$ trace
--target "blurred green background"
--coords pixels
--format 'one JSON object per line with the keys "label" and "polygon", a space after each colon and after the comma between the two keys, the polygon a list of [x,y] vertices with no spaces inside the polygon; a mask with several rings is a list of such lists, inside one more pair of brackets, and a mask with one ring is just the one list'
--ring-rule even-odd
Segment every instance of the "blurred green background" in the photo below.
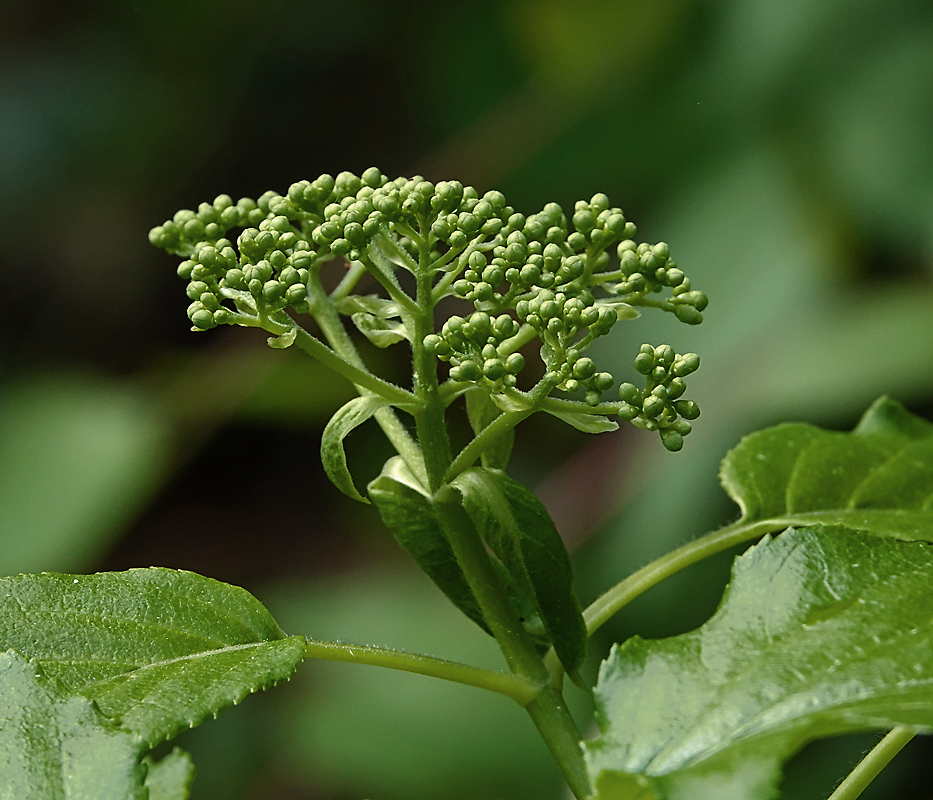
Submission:
{"label": "blurred green background", "polygon": [[[525,213],[605,191],[651,241],[664,240],[711,305],[699,330],[651,315],[617,329],[598,353],[600,366],[622,377],[642,341],[700,352],[704,363],[689,389],[704,411],[683,453],[667,454],[655,437],[630,429],[590,438],[549,419],[531,420],[517,446],[514,469],[548,505],[573,550],[583,602],[651,558],[736,516],[715,481],[719,459],[744,433],[788,418],[847,429],[874,398],[886,392],[933,419],[933,5],[927,0],[514,0],[444,3],[361,0],[80,0],[6,0],[0,30],[0,572],[83,571],[161,565],[190,569],[245,586],[268,604],[288,632],[409,648],[499,667],[491,642],[458,615],[404,559],[372,510],[343,498],[326,482],[316,457],[320,431],[349,388],[298,356],[265,349],[263,336],[242,329],[190,334],[174,262],[147,243],[148,228],[219,193],[254,196],[327,171],[380,169],[501,189]],[[530,723],[503,698],[426,679],[351,665],[308,663],[296,680],[183,737],[199,768],[194,800],[559,800],[561,783]],[[730,564],[727,554],[672,580],[629,607],[600,639],[674,634],[700,625],[717,604]],[[790,765],[785,797],[822,799],[877,736],[814,744]],[[917,739],[864,797],[930,798],[933,747]],[[366,426],[348,440],[351,463],[363,481],[377,473],[387,449]],[[390,375],[404,368],[402,350],[380,354]],[[586,720],[587,700],[572,697]]]}

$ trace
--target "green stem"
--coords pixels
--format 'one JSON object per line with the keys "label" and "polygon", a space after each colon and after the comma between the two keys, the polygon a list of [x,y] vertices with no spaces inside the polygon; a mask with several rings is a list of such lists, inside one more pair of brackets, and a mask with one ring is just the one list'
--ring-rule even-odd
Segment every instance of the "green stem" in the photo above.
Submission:
{"label": "green stem", "polygon": [[582,737],[566,706],[564,699],[559,690],[549,687],[534,701],[526,707],[549,749],[556,760],[569,787],[576,798],[583,800],[591,797],[592,791],[581,744]]}
{"label": "green stem", "polygon": [[639,570],[606,592],[586,608],[584,616],[590,636],[619,610],[646,591],[684,568],[723,550],[751,539],[758,538],[768,533],[784,530],[790,523],[780,520],[764,520],[749,525],[737,523],[715,531],[680,547]]}
{"label": "green stem", "polygon": [[542,693],[542,685],[518,675],[483,669],[460,663],[413,653],[364,645],[356,645],[337,642],[307,641],[305,653],[307,658],[330,660],[372,665],[424,675],[479,688],[506,695],[525,708]]}
{"label": "green stem", "polygon": [[[428,237],[424,236],[419,243],[419,264],[415,275],[417,288],[416,301],[419,311],[416,315],[412,343],[414,383],[414,392],[420,403],[415,415],[419,443],[423,452],[428,481],[438,519],[467,582],[512,672],[542,686],[549,676],[544,664],[510,600],[480,536],[462,505],[459,491],[443,483],[453,460],[445,420],[445,407],[439,388],[435,356],[423,346],[424,338],[433,331],[434,296],[432,287],[433,275]],[[526,707],[577,798],[589,797],[590,791],[580,743],[581,737],[558,691],[550,687]]]}
{"label": "green stem", "polygon": [[[510,601],[481,540],[461,504],[458,491],[446,485],[435,495],[435,504],[440,522],[459,564],[511,671],[541,686],[549,679],[548,671]],[[590,797],[591,791],[580,744],[582,738],[559,690],[550,686],[526,708],[575,796],[581,800]]]}
{"label": "green stem", "polygon": [[916,734],[914,730],[905,726],[899,726],[890,731],[858,764],[830,796],[829,800],[854,800],[859,797],[871,782],[909,742],[913,739]]}
{"label": "green stem", "polygon": [[[681,570],[710,556],[743,542],[786,529],[793,522],[781,519],[770,519],[749,524],[739,522],[705,535],[670,552],[639,570],[611,588],[599,597],[584,610],[583,615],[590,636],[615,614],[646,591]],[[544,660],[554,684],[560,680],[563,671],[552,647]]]}
{"label": "green stem", "polygon": [[523,322],[517,334],[505,340],[499,345],[498,349],[500,356],[504,357],[516,351],[533,340],[537,336],[537,332],[529,325]]}
{"label": "green stem", "polygon": [[338,285],[329,296],[330,301],[334,303],[348,296],[353,290],[361,278],[367,271],[366,267],[361,261],[352,261],[346,273]]}
{"label": "green stem", "polygon": [[[316,274],[309,280],[308,289],[312,312],[325,338],[336,353],[346,361],[362,370],[367,371],[361,356],[347,333],[334,304],[333,295],[328,296]],[[426,481],[426,474],[421,452],[404,425],[400,421],[392,408],[384,407],[377,410],[374,416],[387,438],[404,460],[414,475],[422,481]],[[356,387],[360,394],[372,394],[369,389],[357,383]]]}
{"label": "green stem", "polygon": [[445,481],[450,482],[465,470],[474,464],[480,457],[497,439],[534,413],[536,409],[520,410],[502,413],[490,423],[468,444],[463,448],[450,465],[445,476]]}
{"label": "green stem", "polygon": [[[411,408],[416,401],[413,394],[370,373],[353,365],[338,355],[330,348],[299,326],[297,326],[295,344],[300,349],[318,360],[323,364],[358,386],[362,387],[396,405],[405,408]],[[289,327],[267,321],[265,329],[276,336],[290,331]]]}
{"label": "green stem", "polygon": [[446,426],[445,407],[440,395],[435,356],[424,345],[425,338],[434,331],[434,305],[432,297],[433,273],[430,262],[430,250],[426,244],[422,244],[416,279],[416,304],[419,312],[414,316],[414,329],[412,338],[413,382],[414,393],[420,402],[420,407],[414,412],[419,443],[424,457],[429,489],[432,493],[439,489],[451,460],[450,444]]}

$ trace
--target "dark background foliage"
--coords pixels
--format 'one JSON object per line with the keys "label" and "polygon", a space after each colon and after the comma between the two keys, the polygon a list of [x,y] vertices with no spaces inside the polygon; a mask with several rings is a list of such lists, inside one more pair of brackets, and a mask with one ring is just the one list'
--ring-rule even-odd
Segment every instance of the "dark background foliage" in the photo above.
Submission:
{"label": "dark background foliage", "polygon": [[[288,632],[398,646],[499,666],[489,641],[456,615],[402,557],[372,510],[337,496],[316,460],[320,431],[349,388],[294,354],[269,351],[255,331],[189,332],[173,261],[147,244],[146,231],[175,212],[223,193],[253,196],[323,173],[368,167],[501,189],[525,213],[603,191],[637,223],[644,239],[665,240],[711,304],[701,329],[650,317],[622,326],[597,355],[621,379],[641,341],[698,351],[705,362],[690,386],[704,413],[682,454],[668,454],[655,438],[630,429],[591,438],[548,420],[531,420],[517,448],[514,471],[547,503],[573,551],[584,603],[635,567],[736,514],[716,485],[717,461],[744,432],[789,418],[848,428],[873,398],[887,392],[929,418],[933,407],[933,6],[921,0],[620,0],[380,3],[375,0],[152,0],[148,2],[11,0],[0,18],[0,572],[118,569],[156,564],[189,569],[244,585],[268,603]],[[559,780],[531,726],[501,698],[372,668],[311,663],[295,681],[184,737],[200,768],[195,799],[266,800],[559,798]],[[717,604],[729,565],[722,557],[660,587],[621,615],[610,635],[672,635],[700,624]],[[787,798],[822,798],[873,739],[867,736],[811,746],[791,766],[784,790]],[[929,797],[929,744],[917,740],[868,796]],[[374,431],[364,427],[348,440],[351,464],[362,480],[375,475],[387,453]],[[390,376],[404,370],[404,351],[373,354]]]}

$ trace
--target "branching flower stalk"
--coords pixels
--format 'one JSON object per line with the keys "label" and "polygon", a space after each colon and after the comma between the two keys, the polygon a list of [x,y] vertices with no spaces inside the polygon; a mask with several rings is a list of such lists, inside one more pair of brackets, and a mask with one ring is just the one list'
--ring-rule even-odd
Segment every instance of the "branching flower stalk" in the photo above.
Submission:
{"label": "branching flower stalk", "polygon": [[[515,426],[537,412],[551,413],[585,432],[612,430],[619,418],[658,433],[666,449],[678,451],[700,410],[685,397],[685,378],[700,365],[696,354],[677,355],[669,346],[642,345],[634,362],[646,385],[621,384],[614,399],[605,396],[617,384],[611,374],[601,370],[585,352],[621,320],[636,318],[640,307],[662,309],[688,324],[699,324],[707,301],[672,259],[667,245],[635,242],[636,227],[602,194],[577,203],[569,216],[554,202],[529,217],[514,210],[499,191],[480,193],[453,180],[434,184],[420,177],[389,179],[373,167],[358,176],[348,172],[293,184],[285,196],[269,191],[256,201],[222,195],[151,230],[150,241],[183,259],[177,273],[188,282],[189,318],[198,332],[228,324],[265,329],[274,348],[296,346],[352,382],[360,396],[336,413],[321,442],[325,469],[340,489],[364,502],[348,471],[341,441],[358,425],[373,416],[398,453],[367,492],[398,539],[452,601],[496,638],[517,684],[504,683],[506,693],[519,694],[578,798],[591,793],[579,743],[581,737],[561,695],[559,676],[566,670],[575,678],[586,651],[586,625],[571,585],[569,561],[551,522],[534,496],[505,475]],[[345,323],[380,348],[405,342],[411,350],[411,388],[400,387],[370,372]],[[448,416],[465,396],[474,438],[454,449],[448,434]],[[565,567],[556,585],[521,539],[531,536]],[[472,309],[435,323],[437,305],[451,296]],[[349,650],[316,648],[308,656],[349,658]],[[323,339],[318,339],[301,324],[302,316],[314,319]],[[402,659],[365,650],[369,663]],[[330,270],[346,269],[329,293]],[[536,350],[540,366],[527,370]],[[420,528],[412,534],[411,520],[420,517]],[[486,679],[469,672],[467,682]],[[527,686],[539,687],[529,700]]]}

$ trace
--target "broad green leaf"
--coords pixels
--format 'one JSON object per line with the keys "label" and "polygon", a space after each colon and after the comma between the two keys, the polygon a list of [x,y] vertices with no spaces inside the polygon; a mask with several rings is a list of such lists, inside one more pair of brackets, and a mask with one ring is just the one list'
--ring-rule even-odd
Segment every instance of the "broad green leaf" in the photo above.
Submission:
{"label": "broad green leaf", "polygon": [[783,424],[745,437],[724,459],[719,476],[724,488],[741,507],[743,523],[770,522],[780,525],[835,524],[899,539],[933,541],[933,425],[913,415],[892,399],[881,398],[870,407],[854,431],[847,433],[826,431],[807,424]]}
{"label": "broad green leaf", "polygon": [[557,655],[569,674],[574,674],[586,657],[587,633],[580,606],[573,589],[572,570],[566,548],[547,511],[532,492],[499,469],[472,468],[459,475],[452,484],[462,494],[464,507],[487,545],[500,560],[518,587],[533,602]]}
{"label": "broad green leaf", "polygon": [[80,694],[96,702],[101,712],[132,732],[150,747],[200,723],[254,692],[290,678],[304,658],[304,638],[299,636],[286,637],[265,608],[245,590],[188,572],[156,568],[84,576],[47,573],[0,578],[0,648],[11,649],[38,661],[44,673],[59,682],[69,693]]}
{"label": "broad green leaf", "polygon": [[933,728],[933,549],[926,543],[882,539],[841,527],[790,530],[774,539],[767,537],[735,561],[732,578],[718,612],[696,632],[647,642],[635,637],[615,647],[601,668],[596,691],[597,715],[601,736],[585,745],[587,761],[600,800],[625,800],[643,796],[674,800],[765,800],[775,797],[782,763],[810,740],[833,735],[904,725],[922,729]]}
{"label": "broad green leaf", "polygon": [[35,660],[28,661],[13,649],[0,654],[0,800],[26,800],[30,798],[45,800],[145,800],[147,796],[144,785],[145,769],[140,763],[141,745],[134,736],[103,717],[85,697],[69,695],[56,681],[45,676]]}
{"label": "broad green leaf", "polygon": [[354,484],[348,468],[343,443],[344,438],[357,427],[374,415],[379,409],[388,404],[382,398],[371,396],[360,396],[351,400],[341,407],[331,418],[323,431],[321,443],[321,456],[324,469],[331,481],[345,494],[353,499],[366,503],[370,502],[361,495]]}
{"label": "broad green leaf", "polygon": [[548,413],[582,432],[589,433],[601,433],[614,431],[619,428],[618,423],[604,416],[582,412],[564,412],[545,409]]}
{"label": "broad green leaf", "polygon": [[[474,433],[478,435],[481,431],[502,413],[492,401],[489,393],[484,387],[474,387],[465,392],[466,407],[469,420]],[[495,441],[481,456],[482,466],[500,469],[505,469],[509,462],[514,441],[514,427]]]}
{"label": "broad green leaf", "polygon": [[489,631],[477,602],[446,538],[429,495],[409,471],[400,457],[393,457],[385,465],[381,474],[368,485],[368,494],[379,511],[383,521],[403,548],[455,606],[487,632]]}
{"label": "broad green leaf", "polygon": [[196,771],[190,755],[176,747],[169,754],[158,762],[147,756],[144,761],[148,767],[148,773],[146,779],[146,786],[149,791],[149,800],[187,800],[189,795]]}

